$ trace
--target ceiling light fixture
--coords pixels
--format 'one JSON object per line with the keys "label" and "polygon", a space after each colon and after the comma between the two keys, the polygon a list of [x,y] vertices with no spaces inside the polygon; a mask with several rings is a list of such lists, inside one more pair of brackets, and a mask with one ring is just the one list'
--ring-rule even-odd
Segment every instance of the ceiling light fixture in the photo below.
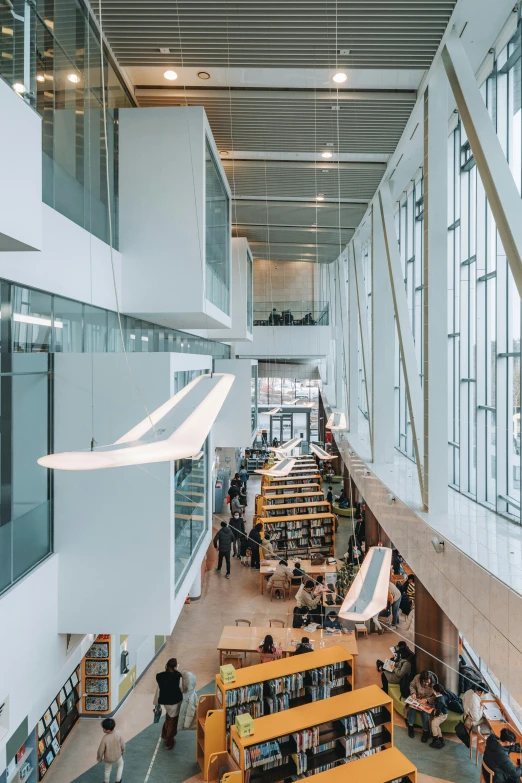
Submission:
{"label": "ceiling light fixture", "polygon": [[13,89],[16,93],[20,95],[24,93],[25,93],[25,88],[24,84],[18,82],[13,84]]}
{"label": "ceiling light fixture", "polygon": [[319,193],[316,197],[316,201],[324,201],[325,199],[324,195],[320,194]]}
{"label": "ceiling light fixture", "polygon": [[348,78],[346,73],[341,72],[337,72],[333,77],[333,81],[337,83],[344,83],[347,79]]}
{"label": "ceiling light fixture", "polygon": [[206,80],[210,79],[210,75],[209,73],[204,71],[201,71],[197,73],[198,78],[203,79],[201,80]]}
{"label": "ceiling light fixture", "polygon": [[346,418],[344,412],[332,412],[328,419],[326,425],[326,429],[333,430],[342,430],[346,429]]}
{"label": "ceiling light fixture", "polygon": [[392,550],[387,547],[377,546],[369,549],[360,568],[345,597],[339,613],[340,618],[356,622],[365,622],[376,615],[386,607],[389,585]]}
{"label": "ceiling light fixture", "polygon": [[331,460],[335,459],[335,455],[331,455],[320,447],[314,444],[310,443],[309,446],[310,450],[321,460]]}
{"label": "ceiling light fixture", "polygon": [[170,81],[175,81],[178,77],[178,76],[176,72],[172,70],[168,70],[164,72],[164,78]]}
{"label": "ceiling light fixture", "polygon": [[67,80],[74,84],[78,84],[81,80],[79,75],[75,73],[71,73],[67,75]]}
{"label": "ceiling light fixture", "polygon": [[272,468],[263,470],[264,469],[255,470],[255,474],[256,473],[273,477],[287,477],[294,467],[296,460],[295,458],[286,458],[275,464]]}
{"label": "ceiling light fixture", "polygon": [[222,156],[226,156],[230,153],[229,152],[225,150],[221,150],[219,154]]}
{"label": "ceiling light fixture", "polygon": [[281,457],[288,457],[291,452],[298,446],[302,439],[299,436],[282,444],[278,447],[269,447],[269,450],[274,452]]}
{"label": "ceiling light fixture", "polygon": [[332,153],[328,151],[324,151],[326,152],[321,153],[321,157],[325,159],[331,158],[332,157]]}
{"label": "ceiling light fixture", "polygon": [[201,375],[196,378],[119,439],[110,445],[92,448],[88,450],[52,454],[39,458],[38,463],[44,467],[65,470],[92,470],[164,462],[179,459],[187,459],[199,453],[231,388],[235,375],[218,373]]}
{"label": "ceiling light fixture", "polygon": [[38,74],[36,77],[36,81],[40,83],[43,83],[45,80],[45,76],[42,74]]}

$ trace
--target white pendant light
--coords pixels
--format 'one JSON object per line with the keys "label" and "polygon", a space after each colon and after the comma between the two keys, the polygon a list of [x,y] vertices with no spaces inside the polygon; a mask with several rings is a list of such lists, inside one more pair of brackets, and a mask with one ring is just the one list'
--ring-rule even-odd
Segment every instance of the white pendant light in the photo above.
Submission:
{"label": "white pendant light", "polygon": [[272,409],[268,411],[267,410],[267,415],[274,415],[278,413],[281,409],[280,407]]}
{"label": "white pendant light", "polygon": [[276,478],[287,477],[292,470],[296,461],[295,458],[286,458],[275,464],[272,468],[266,470],[260,469],[255,471],[256,473]]}
{"label": "white pendant light", "polygon": [[301,441],[301,437],[296,437],[278,447],[270,447],[270,450],[274,452],[282,457],[287,456],[298,446]]}
{"label": "white pendant light", "polygon": [[84,451],[65,452],[41,457],[37,462],[44,467],[62,470],[90,470],[160,462],[197,457],[210,430],[229,392],[235,377],[230,374],[208,374],[197,377],[170,399],[113,444]]}
{"label": "white pendant light", "polygon": [[324,460],[331,460],[335,459],[335,455],[331,455],[320,447],[314,444],[310,444],[310,449],[319,459]]}
{"label": "white pendant light", "polygon": [[315,403],[312,401],[303,402],[301,406],[304,407],[311,408],[315,406]]}
{"label": "white pendant light", "polygon": [[333,412],[328,419],[326,426],[326,429],[333,430],[342,430],[346,429],[346,420],[344,412]]}
{"label": "white pendant light", "polygon": [[392,552],[390,548],[377,546],[370,548],[354,580],[345,597],[339,613],[340,618],[356,622],[365,622],[386,608],[388,597]]}

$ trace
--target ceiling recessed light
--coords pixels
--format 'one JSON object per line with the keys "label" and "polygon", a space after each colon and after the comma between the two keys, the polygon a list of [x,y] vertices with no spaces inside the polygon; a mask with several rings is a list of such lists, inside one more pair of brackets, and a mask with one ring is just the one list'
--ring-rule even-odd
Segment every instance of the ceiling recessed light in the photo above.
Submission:
{"label": "ceiling recessed light", "polygon": [[223,150],[218,153],[222,156],[226,156],[230,153],[228,151],[224,150]]}
{"label": "ceiling recessed light", "polygon": [[176,80],[178,75],[175,71],[171,70],[168,70],[164,72],[164,78],[170,81],[172,81]]}
{"label": "ceiling recessed light", "polygon": [[327,169],[322,169],[322,171],[321,169],[322,173],[327,173],[330,171]]}
{"label": "ceiling recessed light", "polygon": [[168,54],[170,53],[170,49],[166,47],[160,47],[159,50],[160,53],[163,54]]}
{"label": "ceiling recessed light", "polygon": [[207,80],[210,79],[210,75],[209,73],[204,71],[201,71],[197,73],[197,75],[198,77],[203,80]]}
{"label": "ceiling recessed light", "polygon": [[75,73],[71,73],[67,75],[67,78],[71,83],[76,84],[80,82],[80,76]]}
{"label": "ceiling recessed light", "polygon": [[21,94],[25,93],[25,87],[22,83],[18,83],[18,82],[13,84],[13,89],[16,93]]}
{"label": "ceiling recessed light", "polygon": [[45,76],[42,74],[38,74],[36,77],[36,81],[40,83],[43,83],[45,80]]}
{"label": "ceiling recessed light", "polygon": [[323,194],[318,194],[316,197],[316,201],[324,201],[325,198]]}
{"label": "ceiling recessed light", "polygon": [[324,151],[326,152],[321,153],[321,157],[327,159],[332,157],[332,153],[328,151]]}
{"label": "ceiling recessed light", "polygon": [[347,74],[346,74],[342,72],[337,72],[333,77],[333,81],[337,83],[343,83],[348,79]]}

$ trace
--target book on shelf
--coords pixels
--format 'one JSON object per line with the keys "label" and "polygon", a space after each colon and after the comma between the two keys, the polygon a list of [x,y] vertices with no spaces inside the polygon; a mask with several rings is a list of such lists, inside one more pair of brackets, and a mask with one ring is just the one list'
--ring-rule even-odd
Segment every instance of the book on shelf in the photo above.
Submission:
{"label": "book on shelf", "polygon": [[294,740],[298,751],[302,751],[310,749],[319,744],[319,726],[315,726],[292,734]]}
{"label": "book on shelf", "polygon": [[255,768],[261,766],[268,768],[267,765],[282,760],[282,756],[279,744],[277,740],[271,740],[266,742],[251,746],[244,749],[244,757],[245,769]]}

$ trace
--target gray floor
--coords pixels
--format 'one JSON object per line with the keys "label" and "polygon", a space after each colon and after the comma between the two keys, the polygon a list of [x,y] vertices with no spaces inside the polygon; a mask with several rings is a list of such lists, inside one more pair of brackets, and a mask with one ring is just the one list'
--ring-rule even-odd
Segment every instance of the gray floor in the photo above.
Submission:
{"label": "gray floor", "polygon": [[479,769],[475,766],[474,761],[469,759],[469,750],[460,742],[446,740],[445,747],[440,750],[436,750],[429,747],[429,743],[420,742],[421,732],[416,730],[414,739],[409,738],[406,728],[395,726],[394,732],[395,746],[408,757],[421,773],[456,783],[476,783],[479,779]]}

